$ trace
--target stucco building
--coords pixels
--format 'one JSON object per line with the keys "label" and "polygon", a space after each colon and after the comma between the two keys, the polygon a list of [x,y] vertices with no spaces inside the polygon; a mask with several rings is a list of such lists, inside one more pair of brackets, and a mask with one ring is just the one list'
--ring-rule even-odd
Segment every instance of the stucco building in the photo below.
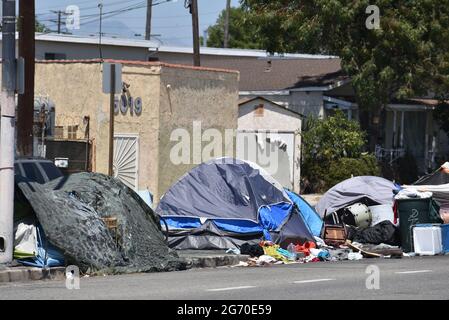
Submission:
{"label": "stucco building", "polygon": [[[209,155],[202,152],[207,142],[202,139],[202,131],[212,128],[223,134],[228,129],[237,130],[238,106],[238,87],[239,73],[231,70],[192,67],[155,62],[141,62],[109,60],[110,63],[118,63],[122,65],[122,79],[126,90],[116,95],[114,127],[114,174],[129,186],[137,191],[148,190],[152,192],[156,201],[178,178]],[[70,141],[88,140],[90,165],[93,172],[108,173],[110,107],[110,95],[102,92],[102,64],[100,60],[61,61],[39,61],[36,65],[36,96],[46,98],[54,108],[54,131],[47,140]],[[221,150],[214,149],[210,156],[235,155],[235,138],[223,142]],[[54,158],[67,157],[63,152],[68,148],[60,148],[60,154],[52,153]],[[181,154],[172,151],[181,143],[184,147]]]}

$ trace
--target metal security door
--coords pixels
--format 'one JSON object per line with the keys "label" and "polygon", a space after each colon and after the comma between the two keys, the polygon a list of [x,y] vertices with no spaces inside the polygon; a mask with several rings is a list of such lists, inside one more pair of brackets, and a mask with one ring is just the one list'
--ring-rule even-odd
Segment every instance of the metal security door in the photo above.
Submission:
{"label": "metal security door", "polygon": [[113,169],[114,177],[121,181],[130,188],[137,191],[138,185],[138,136],[128,135],[114,135],[114,150]]}

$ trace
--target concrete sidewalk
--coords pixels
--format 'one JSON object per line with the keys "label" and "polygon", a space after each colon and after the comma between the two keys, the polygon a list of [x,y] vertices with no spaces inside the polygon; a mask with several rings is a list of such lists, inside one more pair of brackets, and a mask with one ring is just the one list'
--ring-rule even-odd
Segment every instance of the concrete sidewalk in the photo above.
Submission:
{"label": "concrete sidewalk", "polygon": [[[185,259],[188,263],[188,268],[211,268],[235,265],[241,261],[245,261],[250,257],[246,255],[227,254],[222,250],[185,250],[181,251],[177,251],[180,257]],[[5,282],[24,282],[36,280],[63,280],[65,277],[65,267],[58,267],[50,268],[45,270],[40,268],[32,267],[27,267],[17,264],[6,265],[0,265],[0,283]]]}

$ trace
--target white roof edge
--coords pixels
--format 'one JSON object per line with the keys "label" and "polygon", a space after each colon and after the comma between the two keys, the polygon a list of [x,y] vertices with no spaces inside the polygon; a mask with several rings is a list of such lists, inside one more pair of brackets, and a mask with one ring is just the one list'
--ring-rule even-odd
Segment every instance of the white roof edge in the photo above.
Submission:
{"label": "white roof edge", "polygon": [[[99,36],[93,36],[89,37],[85,36],[69,35],[54,34],[36,33],[35,38],[38,41],[48,41],[59,42],[74,43],[95,44],[99,44]],[[102,37],[101,41],[103,45],[125,46],[134,47],[139,47],[151,49],[158,48],[159,46],[159,42],[151,40],[132,39],[120,38],[106,37]]]}
{"label": "white roof edge", "polygon": [[290,91],[288,90],[273,90],[271,91],[239,91],[239,95],[243,95],[241,96],[248,95],[262,96],[267,95],[290,95]]}
{"label": "white roof edge", "polygon": [[[200,47],[200,54],[207,55],[223,55],[228,56],[251,57],[277,59],[337,59],[337,56],[314,54],[303,54],[295,53],[277,54],[271,55],[266,51],[262,50],[250,49],[220,48],[204,47]],[[159,52],[170,53],[182,53],[193,54],[193,48],[189,47],[175,46],[160,46],[158,49]]]}
{"label": "white roof edge", "polygon": [[336,98],[323,95],[323,100],[327,102],[335,103],[349,107],[357,107],[358,105],[359,104],[355,103],[341,99]]}

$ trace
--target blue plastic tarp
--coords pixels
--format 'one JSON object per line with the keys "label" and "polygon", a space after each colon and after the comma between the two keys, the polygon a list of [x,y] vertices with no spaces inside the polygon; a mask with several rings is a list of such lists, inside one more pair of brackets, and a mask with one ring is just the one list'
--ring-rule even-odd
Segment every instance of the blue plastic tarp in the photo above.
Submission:
{"label": "blue plastic tarp", "polygon": [[36,256],[34,257],[23,259],[18,260],[18,262],[26,266],[36,267],[41,268],[61,266],[64,266],[65,262],[64,255],[56,248],[47,241],[44,233],[41,226],[36,227],[37,233],[37,237],[38,251]]}
{"label": "blue plastic tarp", "polygon": [[300,214],[309,230],[313,235],[319,237],[321,233],[323,222],[320,216],[303,198],[296,194],[287,190],[286,189],[287,194],[296,206],[298,207]]}

